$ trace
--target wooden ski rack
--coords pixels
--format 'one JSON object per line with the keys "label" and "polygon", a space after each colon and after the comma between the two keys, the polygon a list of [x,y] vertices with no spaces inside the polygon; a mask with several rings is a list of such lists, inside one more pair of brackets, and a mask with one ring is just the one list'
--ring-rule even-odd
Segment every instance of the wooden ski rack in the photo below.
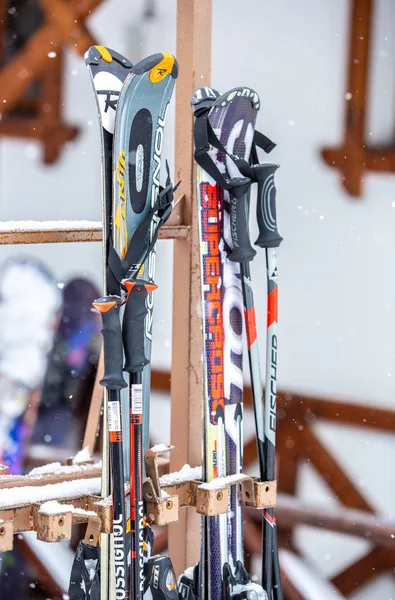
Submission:
{"label": "wooden ski rack", "polygon": [[[59,485],[76,481],[87,481],[101,477],[101,468],[97,465],[84,463],[71,469],[60,469],[56,472],[39,475],[32,474],[26,476],[0,475],[0,490],[19,488],[37,488],[52,485],[51,494],[45,494],[46,498],[27,502],[18,502],[0,507],[0,553],[13,549],[13,535],[27,531],[35,531],[39,540],[52,543],[71,538],[73,525],[87,523],[85,542],[94,545],[98,545],[99,533],[112,533],[112,497],[105,498],[78,490],[75,494],[65,491],[59,495]],[[143,492],[146,503],[147,522],[160,526],[164,526],[179,520],[179,507],[194,507],[200,515],[212,516],[227,513],[229,506],[231,488],[236,485],[240,488],[240,501],[248,507],[260,509],[276,506],[276,481],[262,482],[256,478],[242,474],[228,478],[219,478],[208,484],[196,479],[188,479],[160,485],[159,462],[161,456],[173,450],[174,446],[161,445],[148,450],[145,457],[147,477],[143,480]],[[43,505],[52,500],[57,502],[58,506],[52,506],[50,510]],[[125,489],[125,494],[129,495],[129,484]],[[171,479],[171,474],[166,477]]]}
{"label": "wooden ski rack", "polygon": [[[227,513],[229,506],[231,488],[236,485],[240,487],[240,499],[242,503],[250,508],[264,509],[276,506],[277,481],[267,482],[261,482],[256,478],[242,474],[225,478],[219,478],[208,484],[196,479],[186,479],[161,485],[158,466],[158,458],[163,455],[174,450],[174,446],[167,446],[163,445],[157,451],[154,447],[146,452],[145,462],[147,477],[144,481],[143,490],[147,508],[147,519],[154,525],[165,525],[178,521],[178,509],[182,507],[195,507],[198,514],[212,516]],[[172,479],[170,474],[166,479]]]}

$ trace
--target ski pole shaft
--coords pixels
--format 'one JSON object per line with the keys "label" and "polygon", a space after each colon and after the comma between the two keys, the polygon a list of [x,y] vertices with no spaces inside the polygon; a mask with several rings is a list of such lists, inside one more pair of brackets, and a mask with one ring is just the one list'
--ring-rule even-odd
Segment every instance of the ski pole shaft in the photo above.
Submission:
{"label": "ski pole shaft", "polygon": [[143,470],[143,457],[142,438],[143,428],[142,383],[142,373],[144,368],[149,362],[145,356],[144,347],[144,337],[145,318],[147,314],[146,300],[149,293],[156,289],[157,285],[141,280],[128,279],[122,282],[127,291],[127,300],[124,314],[122,331],[125,356],[125,369],[130,375],[129,389],[130,393],[130,501],[131,519],[131,563],[130,568],[131,590],[131,599],[136,600],[142,600],[144,589],[144,555],[143,542],[144,510],[142,490]]}
{"label": "ski pole shaft", "polygon": [[[277,334],[278,312],[278,275],[276,249],[280,244],[283,238],[278,234],[276,207],[276,190],[274,176],[278,166],[274,164],[266,164],[253,167],[255,176],[258,182],[257,205],[257,215],[259,235],[255,243],[266,250],[267,283],[268,296],[267,311],[266,366],[265,407],[265,476],[268,481],[274,480],[275,476],[276,409],[277,393],[277,357],[278,341]],[[273,509],[267,509],[264,513],[264,543],[265,551],[263,561],[264,585],[271,586],[272,576],[273,574],[273,593],[275,600],[283,599],[279,565],[276,523]]]}
{"label": "ski pole shaft", "polygon": [[96,300],[92,305],[101,313],[104,356],[104,376],[100,383],[108,390],[107,404],[108,408],[108,427],[111,467],[113,507],[113,525],[115,576],[116,588],[125,598],[129,598],[129,579],[127,569],[127,539],[126,535],[127,527],[125,500],[125,490],[121,409],[120,390],[128,385],[123,379],[122,364],[123,358],[121,326],[119,316],[119,309],[122,303],[121,298],[113,295]]}

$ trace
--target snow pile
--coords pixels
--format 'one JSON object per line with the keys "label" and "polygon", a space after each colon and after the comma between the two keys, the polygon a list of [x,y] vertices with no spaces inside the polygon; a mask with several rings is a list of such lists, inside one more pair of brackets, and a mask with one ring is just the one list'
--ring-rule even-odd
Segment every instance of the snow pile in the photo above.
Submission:
{"label": "snow pile", "polygon": [[80,515],[85,516],[96,516],[96,513],[93,511],[88,511],[80,508],[76,508],[70,504],[62,504],[55,500],[52,500],[45,502],[40,506],[39,513],[47,515],[60,514],[69,512]]}
{"label": "snow pile", "polygon": [[215,478],[209,482],[201,484],[200,488],[202,489],[211,490],[220,489],[229,485],[235,482],[239,482],[243,479],[248,479],[248,475],[239,474],[230,475],[225,477],[221,477]]}
{"label": "snow pile", "polygon": [[158,444],[151,447],[151,449],[152,451],[157,453],[161,452],[166,453],[164,452],[169,452],[172,447],[166,444]]}
{"label": "snow pile", "polygon": [[43,474],[56,473],[60,467],[61,470],[62,466],[60,462],[54,462],[34,468],[29,472],[29,476],[45,475]]}
{"label": "snow pile", "polygon": [[27,220],[25,221],[0,221],[0,232],[17,231],[39,231],[44,230],[49,231],[69,229],[76,230],[81,230],[83,229],[88,230],[97,229],[102,227],[102,221],[75,220],[71,221],[66,220],[48,221],[39,221]]}
{"label": "snow pile", "polygon": [[175,485],[186,481],[193,480],[201,480],[202,476],[202,467],[191,467],[188,463],[182,467],[180,471],[164,475],[160,477],[160,485],[162,486]]}
{"label": "snow pile", "polygon": [[34,468],[29,472],[29,476],[40,477],[46,474],[68,474],[77,473],[85,471],[89,471],[92,469],[101,469],[102,463],[100,461],[92,465],[81,464],[71,465],[62,465],[58,462],[52,463],[38,467]]}
{"label": "snow pile", "polygon": [[75,455],[72,461],[74,465],[80,464],[81,463],[85,463],[91,461],[92,458],[90,452],[89,446],[86,446]]}
{"label": "snow pile", "polygon": [[21,505],[47,501],[58,498],[70,498],[93,494],[99,494],[101,487],[101,478],[85,479],[75,480],[43,486],[31,486],[0,489],[0,508],[3,508],[15,505]]}

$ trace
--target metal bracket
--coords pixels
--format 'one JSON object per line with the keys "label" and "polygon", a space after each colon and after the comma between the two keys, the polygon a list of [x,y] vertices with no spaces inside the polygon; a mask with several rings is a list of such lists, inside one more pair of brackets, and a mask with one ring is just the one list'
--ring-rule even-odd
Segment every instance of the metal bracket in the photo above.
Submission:
{"label": "metal bracket", "polygon": [[99,539],[99,535],[101,531],[101,527],[102,523],[99,517],[93,517],[93,516],[89,518],[85,534],[84,540],[85,544],[92,546],[97,546]]}
{"label": "metal bracket", "polygon": [[178,496],[179,500],[179,506],[196,506],[196,511],[200,514],[208,516],[213,516],[226,513],[229,507],[230,491],[231,487],[236,485],[240,487],[239,496],[240,500],[245,506],[260,509],[275,507],[277,495],[277,481],[261,482],[259,479],[242,474],[230,477],[219,478],[209,483],[203,483],[196,480],[190,480],[162,486],[162,490]]}
{"label": "metal bracket", "polygon": [[0,521],[0,552],[11,551],[13,547],[14,525],[12,521]]}
{"label": "metal bracket", "polygon": [[143,493],[146,504],[146,518],[149,523],[159,525],[166,525],[170,523],[178,521],[179,515],[179,499],[177,494],[170,495],[162,490],[159,481],[158,458],[175,449],[172,445],[166,446],[164,445],[157,448],[152,448],[146,451],[145,458],[145,464],[147,476],[143,483]]}

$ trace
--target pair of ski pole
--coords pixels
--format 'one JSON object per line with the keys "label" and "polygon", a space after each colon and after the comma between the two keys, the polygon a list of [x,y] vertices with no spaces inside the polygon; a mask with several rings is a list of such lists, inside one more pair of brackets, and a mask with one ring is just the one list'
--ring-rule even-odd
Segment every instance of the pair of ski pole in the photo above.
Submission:
{"label": "pair of ski pole", "polygon": [[[144,572],[143,523],[144,511],[142,491],[143,470],[142,441],[142,371],[148,363],[144,351],[144,323],[147,312],[146,301],[147,295],[157,288],[155,284],[139,279],[126,279],[122,283],[126,291],[126,302],[120,296],[108,296],[96,300],[92,305],[101,313],[104,360],[104,376],[101,383],[108,391],[108,427],[113,508],[113,528],[116,598],[130,598],[134,600],[142,600],[144,589]],[[130,544],[127,535],[129,525],[126,516],[125,480],[124,475],[121,396],[121,389],[127,387],[122,371],[129,372],[130,412],[130,515]],[[125,304],[122,329],[120,319],[120,307]],[[130,549],[130,573],[128,563],[129,547]],[[123,350],[125,354],[125,365],[123,368]]]}
{"label": "pair of ski pole", "polygon": [[[262,481],[273,481],[275,477],[276,402],[277,398],[277,359],[278,279],[276,249],[282,241],[277,229],[276,206],[276,192],[274,175],[279,165],[269,164],[261,164],[250,167],[253,178],[258,184],[257,197],[257,218],[259,234],[255,244],[261,248],[265,248],[267,280],[267,327],[265,395],[263,399],[253,291],[250,268],[250,263],[257,253],[250,243],[248,222],[249,212],[249,196],[252,180],[248,178],[238,178],[231,180],[232,186],[230,193],[233,249],[228,256],[229,260],[240,263],[240,267],[247,339],[249,363],[257,440],[260,477]],[[266,591],[270,600],[283,600],[280,573],[276,524],[273,508],[269,508],[263,511],[262,536],[262,586]]]}

